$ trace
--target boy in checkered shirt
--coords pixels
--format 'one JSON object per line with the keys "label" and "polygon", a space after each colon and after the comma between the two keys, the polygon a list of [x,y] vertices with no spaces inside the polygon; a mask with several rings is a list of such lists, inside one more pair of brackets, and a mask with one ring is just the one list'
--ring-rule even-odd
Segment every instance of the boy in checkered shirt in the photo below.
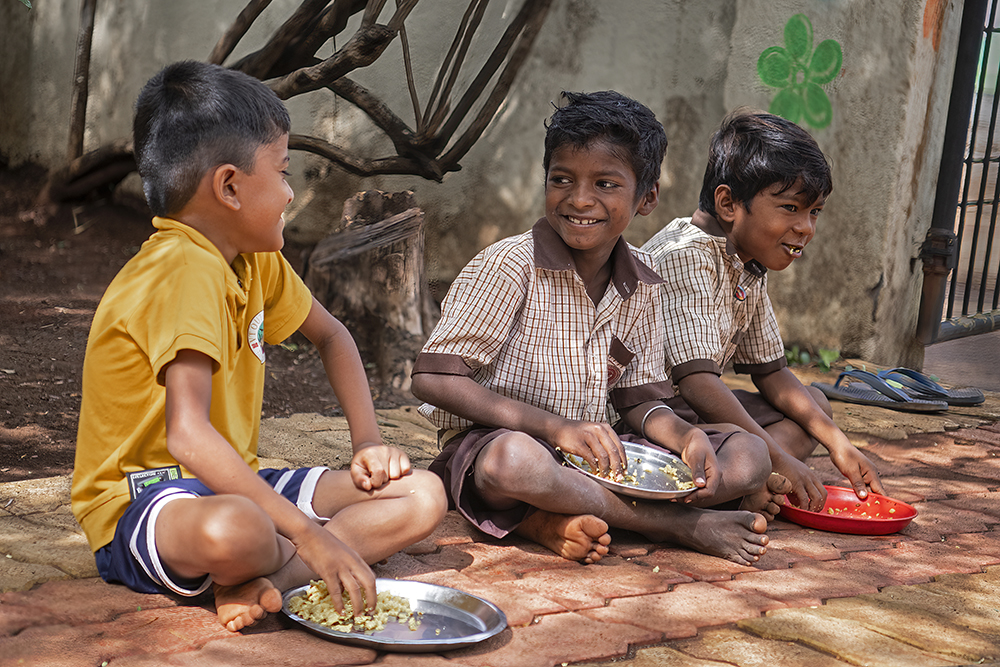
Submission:
{"label": "boy in checkered shirt", "polygon": [[[642,246],[666,281],[661,288],[666,327],[664,339],[669,376],[681,394],[666,403],[691,422],[729,422],[761,438],[767,443],[777,489],[786,478],[785,487],[797,505],[819,512],[825,503],[826,491],[817,474],[803,462],[821,442],[834,463],[862,499],[869,491],[884,492],[874,466],[834,424],[829,403],[820,391],[803,385],[787,367],[782,341],[767,292],[767,270],[782,271],[798,258],[815,233],[817,217],[833,187],[829,165],[815,141],[797,125],[777,116],[740,110],[726,118],[712,139],[698,210],[691,217],[674,220]],[[749,373],[759,392],[731,391],[719,377],[730,360],[736,373]]]}
{"label": "boy in checkered shirt", "polygon": [[[442,477],[452,505],[484,532],[499,538],[513,531],[568,558],[592,564],[608,553],[609,526],[632,530],[655,542],[673,542],[746,565],[758,559],[767,544],[765,516],[748,510],[775,506],[776,498],[765,488],[771,467],[761,438],[725,426],[701,430],[676,417],[663,403],[672,393],[665,373],[657,275],[648,265],[650,259],[620,238],[633,216],[650,214],[658,202],[658,177],[667,142],[662,127],[647,107],[611,91],[591,94],[563,93],[569,103],[555,111],[547,126],[545,145],[545,215],[530,231],[492,244],[463,268],[444,301],[440,321],[415,362],[412,381],[413,395],[428,402],[420,409],[441,431],[442,452],[430,468]],[[680,455],[693,471],[697,489],[680,502],[638,500],[617,495],[590,478],[562,464],[561,452],[581,457],[603,472],[622,471],[626,461],[622,439],[653,443]],[[705,509],[728,501],[744,509]]]}

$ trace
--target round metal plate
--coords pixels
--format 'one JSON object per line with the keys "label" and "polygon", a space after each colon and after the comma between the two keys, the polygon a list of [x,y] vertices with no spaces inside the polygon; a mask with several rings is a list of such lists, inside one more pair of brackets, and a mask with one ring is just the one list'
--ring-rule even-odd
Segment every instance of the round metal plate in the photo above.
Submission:
{"label": "round metal plate", "polygon": [[[629,481],[617,482],[592,473],[589,464],[580,457],[563,452],[563,457],[569,465],[616,493],[633,497],[658,500],[684,497],[697,489],[693,486],[688,489],[678,489],[678,483],[691,483],[693,479],[690,468],[677,456],[667,451],[632,442],[622,441],[628,460],[627,479],[635,478],[635,484]],[[674,471],[676,478],[664,472],[663,468]]]}
{"label": "round metal plate", "polygon": [[414,613],[419,613],[420,625],[413,631],[405,624],[390,621],[384,629],[368,634],[361,632],[341,632],[302,618],[288,610],[291,598],[303,594],[310,586],[304,585],[288,590],[283,595],[283,611],[287,617],[310,632],[334,641],[385,651],[400,652],[429,652],[456,649],[472,645],[494,636],[507,627],[505,614],[493,604],[483,599],[453,588],[423,582],[380,578],[375,581],[378,593],[385,591],[408,600]]}

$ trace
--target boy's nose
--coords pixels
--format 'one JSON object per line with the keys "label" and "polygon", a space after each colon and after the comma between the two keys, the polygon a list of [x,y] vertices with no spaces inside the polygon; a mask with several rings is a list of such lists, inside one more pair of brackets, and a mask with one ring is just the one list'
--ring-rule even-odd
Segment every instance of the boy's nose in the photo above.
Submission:
{"label": "boy's nose", "polygon": [[795,232],[811,238],[814,235],[816,227],[816,222],[815,217],[808,213],[798,218],[793,228]]}
{"label": "boy's nose", "polygon": [[592,205],[595,200],[592,189],[584,184],[577,184],[570,192],[569,200],[572,205],[579,208],[586,208]]}

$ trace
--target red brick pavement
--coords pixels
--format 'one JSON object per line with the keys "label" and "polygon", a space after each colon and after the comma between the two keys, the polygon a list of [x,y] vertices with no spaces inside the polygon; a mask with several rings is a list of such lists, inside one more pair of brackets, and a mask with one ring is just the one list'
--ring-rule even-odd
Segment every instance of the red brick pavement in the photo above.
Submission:
{"label": "red brick pavement", "polygon": [[[0,594],[0,664],[57,666],[236,665],[414,665],[550,667],[564,663],[605,661],[624,656],[633,648],[662,644],[779,609],[819,605],[827,600],[876,593],[884,587],[924,584],[945,573],[975,573],[1000,562],[1000,429],[990,427],[886,441],[870,438],[866,450],[878,463],[889,493],[916,505],[920,516],[900,534],[878,537],[843,535],[807,529],[779,520],[771,526],[771,549],[756,567],[744,567],[685,550],[648,544],[630,533],[615,534],[611,557],[590,567],[565,561],[536,546],[519,540],[500,541],[483,538],[452,513],[432,537],[376,567],[379,576],[411,578],[455,587],[494,601],[507,615],[510,627],[484,644],[444,654],[389,654],[333,643],[291,627],[275,615],[245,633],[229,633],[218,625],[209,600],[196,604],[158,595],[142,595],[92,579],[49,582],[29,591]],[[844,483],[824,458],[809,461],[829,483]]]}

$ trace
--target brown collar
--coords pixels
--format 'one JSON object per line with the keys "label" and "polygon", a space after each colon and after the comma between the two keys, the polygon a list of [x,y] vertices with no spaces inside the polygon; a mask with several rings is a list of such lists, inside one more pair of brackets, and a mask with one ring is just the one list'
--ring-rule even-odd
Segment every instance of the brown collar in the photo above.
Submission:
{"label": "brown collar", "polygon": [[[622,299],[626,300],[635,292],[639,282],[654,286],[665,282],[655,271],[634,257],[624,239],[619,237],[609,259],[612,265],[612,273],[611,280]],[[554,271],[575,271],[576,267],[572,257],[571,250],[544,217],[537,221],[532,230],[534,245],[534,256],[536,267]]]}

